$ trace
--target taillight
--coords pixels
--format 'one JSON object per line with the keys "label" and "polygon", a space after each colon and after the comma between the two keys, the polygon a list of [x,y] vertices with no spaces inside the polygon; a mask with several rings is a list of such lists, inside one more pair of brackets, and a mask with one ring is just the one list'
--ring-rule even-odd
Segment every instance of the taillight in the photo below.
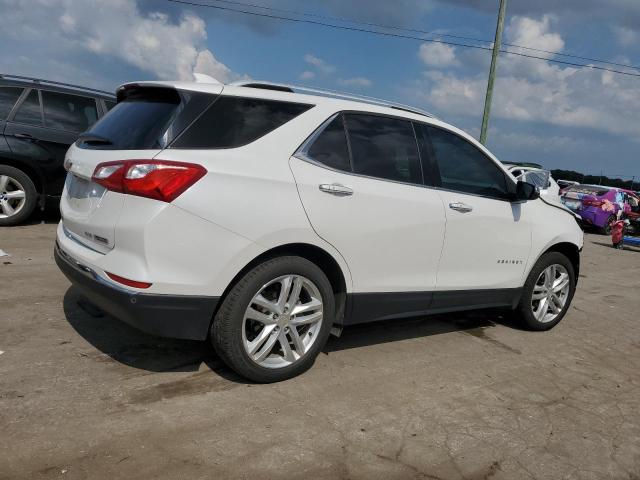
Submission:
{"label": "taillight", "polygon": [[109,278],[121,284],[132,287],[142,289],[146,289],[150,287],[152,283],[137,281],[128,279],[109,272],[105,272]]}
{"label": "taillight", "polygon": [[583,205],[593,207],[601,207],[604,203],[603,201],[594,199],[584,199],[583,201]]}
{"label": "taillight", "polygon": [[127,160],[102,163],[97,166],[92,177],[93,181],[112,191],[169,202],[174,200],[206,174],[206,169],[200,165],[187,163],[158,160]]}

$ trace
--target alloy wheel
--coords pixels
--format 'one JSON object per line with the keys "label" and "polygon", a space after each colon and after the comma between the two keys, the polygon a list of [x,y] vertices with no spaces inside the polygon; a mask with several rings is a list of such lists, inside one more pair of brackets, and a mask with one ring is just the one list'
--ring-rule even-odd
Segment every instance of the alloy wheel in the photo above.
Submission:
{"label": "alloy wheel", "polygon": [[323,306],[322,297],[318,288],[312,281],[305,277],[291,274],[279,277],[262,286],[254,296],[245,312],[242,327],[243,345],[247,354],[257,364],[266,368],[282,368],[297,362],[310,350],[319,334],[323,319]]}
{"label": "alloy wheel", "polygon": [[0,218],[8,218],[18,214],[23,208],[26,203],[26,195],[24,187],[15,179],[7,175],[0,175]]}
{"label": "alloy wheel", "polygon": [[554,321],[563,310],[568,299],[570,288],[570,279],[568,271],[563,265],[557,264],[553,264],[544,269],[540,274],[534,286],[531,302],[532,313],[537,320],[542,323],[546,323]]}

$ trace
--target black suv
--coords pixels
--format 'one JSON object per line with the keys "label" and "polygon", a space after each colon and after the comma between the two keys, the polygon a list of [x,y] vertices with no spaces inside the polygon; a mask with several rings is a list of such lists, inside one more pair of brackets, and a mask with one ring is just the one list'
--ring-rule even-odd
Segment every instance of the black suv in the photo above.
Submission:
{"label": "black suv", "polygon": [[63,164],[66,151],[82,132],[86,130],[116,104],[115,97],[108,92],[55,82],[25,77],[0,74],[0,227],[17,224],[25,220],[37,206],[43,208],[50,202],[58,202],[63,188],[66,174]]}

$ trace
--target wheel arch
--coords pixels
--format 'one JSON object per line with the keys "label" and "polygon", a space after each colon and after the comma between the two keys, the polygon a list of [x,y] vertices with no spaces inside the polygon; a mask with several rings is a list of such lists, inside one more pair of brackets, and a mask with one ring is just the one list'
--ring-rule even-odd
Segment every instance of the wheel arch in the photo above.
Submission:
{"label": "wheel arch", "polygon": [[292,255],[298,256],[306,259],[318,266],[325,274],[331,284],[335,298],[335,315],[334,322],[342,325],[345,314],[347,294],[347,278],[340,265],[336,259],[328,252],[319,246],[307,243],[289,243],[272,248],[260,254],[244,266],[233,278],[224,291],[218,303],[218,308],[222,303],[226,296],[231,289],[239,280],[242,276],[259,264],[267,260],[281,256]]}
{"label": "wheel arch", "polygon": [[45,194],[45,182],[42,173],[36,168],[32,166],[25,162],[20,161],[9,157],[0,157],[0,164],[15,168],[20,170],[24,172],[33,182],[36,188],[37,193],[41,195]]}
{"label": "wheel arch", "polygon": [[580,268],[580,250],[578,246],[572,243],[568,242],[561,242],[553,245],[543,252],[536,261],[536,264],[539,259],[543,255],[550,252],[556,252],[561,253],[567,257],[570,260],[574,270],[575,276],[575,281],[577,286],[579,276]]}

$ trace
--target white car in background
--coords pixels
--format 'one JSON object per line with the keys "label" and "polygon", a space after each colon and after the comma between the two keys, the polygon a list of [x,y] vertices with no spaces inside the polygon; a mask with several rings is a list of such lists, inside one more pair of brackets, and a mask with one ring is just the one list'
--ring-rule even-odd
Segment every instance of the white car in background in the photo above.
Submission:
{"label": "white car in background", "polygon": [[160,336],[211,341],[220,358],[239,373],[254,381],[271,382],[289,378],[309,369],[330,335],[347,325],[378,320],[491,307],[512,308],[530,330],[548,330],[558,323],[568,310],[577,283],[583,234],[570,211],[541,200],[533,184],[517,181],[485,147],[459,129],[412,108],[381,101],[269,83],[223,84],[182,82],[138,82],[117,89],[118,104],[68,150],[65,165],[68,170],[55,249],[55,262],[81,293],[99,307],[131,325]]}
{"label": "white car in background", "polygon": [[546,200],[561,204],[560,195],[560,187],[553,178],[549,170],[524,166],[514,165],[507,165],[507,167],[510,172],[517,180],[521,180],[534,185],[539,189],[540,193]]}

